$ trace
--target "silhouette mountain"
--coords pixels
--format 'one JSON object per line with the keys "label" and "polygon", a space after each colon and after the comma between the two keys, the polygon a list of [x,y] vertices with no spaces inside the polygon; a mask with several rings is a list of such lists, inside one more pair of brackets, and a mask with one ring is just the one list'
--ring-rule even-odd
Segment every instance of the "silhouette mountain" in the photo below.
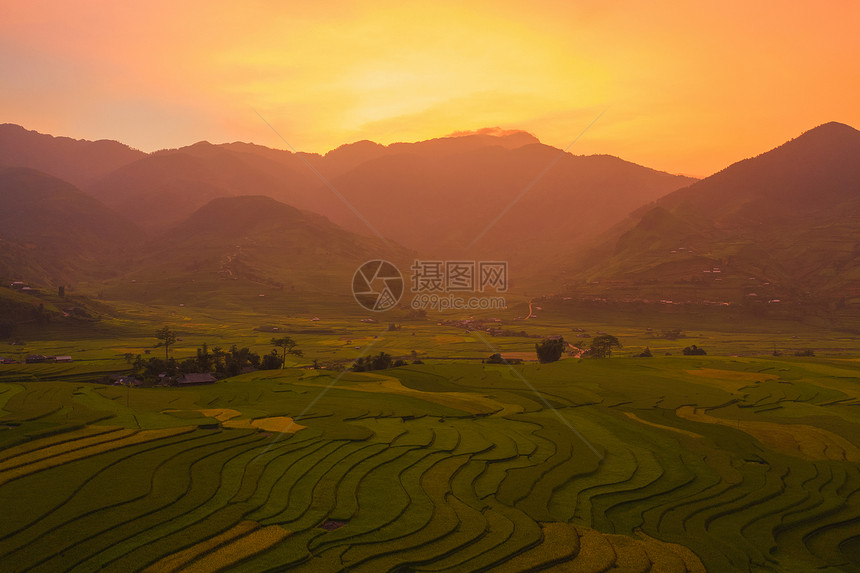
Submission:
{"label": "silhouette mountain", "polygon": [[29,168],[0,168],[0,276],[11,280],[20,279],[45,283],[64,284],[81,279],[96,277],[104,278],[116,275],[118,264],[141,239],[140,232],[135,225],[67,182]]}
{"label": "silhouette mountain", "polygon": [[317,212],[357,234],[379,234],[428,256],[505,258],[515,260],[524,270],[545,250],[575,249],[582,240],[610,227],[636,208],[695,180],[644,168],[609,156],[576,157],[540,143],[530,133],[492,128],[418,142],[384,145],[363,141],[341,146],[323,155],[283,151],[240,142],[218,145],[205,142],[144,155],[114,142],[82,142],[37,134],[13,125],[4,129],[32,141],[30,154],[0,154],[0,164],[15,165],[34,163],[33,157],[54,157],[54,148],[72,149],[79,155],[91,150],[98,158],[68,162],[40,160],[44,170],[58,177],[88,182],[83,188],[113,210],[134,218],[136,225],[153,238],[164,232],[216,197],[265,195],[300,209]]}
{"label": "silhouette mountain", "polygon": [[[145,155],[115,142],[90,142],[45,136],[10,125],[1,126],[0,169],[0,277],[62,284],[78,280],[103,282],[118,296],[163,300],[197,292],[219,293],[228,285],[247,294],[263,288],[334,293],[362,261],[383,257],[405,266],[416,256],[511,261],[512,286],[528,284],[555,291],[563,268],[570,295],[625,300],[661,300],[761,305],[793,303],[860,305],[860,132],[843,124],[827,123],[757,157],[741,161],[701,181],[659,172],[609,156],[575,156],[542,144],[526,133],[489,130],[414,143],[383,145],[365,141],[344,145],[324,155],[288,152],[245,143],[213,145],[206,142]],[[58,177],[17,164],[38,163],[83,181],[102,173],[85,193]],[[378,239],[336,193],[340,194],[389,241]],[[338,191],[334,193],[313,170]],[[24,141],[20,150],[9,142]]]}
{"label": "silhouette mountain", "polygon": [[[321,213],[336,223],[358,233],[372,234],[365,221],[381,234],[428,256],[515,258],[520,265],[531,263],[539,252],[564,246],[575,247],[583,238],[605,230],[642,205],[696,180],[662,173],[609,156],[575,156],[539,143],[531,134],[517,132],[483,131],[413,143],[397,143],[386,146],[366,141],[342,146],[322,156],[301,154],[330,184],[336,193],[320,182],[302,197],[286,201],[299,207]],[[255,146],[252,151],[283,162],[295,162],[298,156]]]}
{"label": "silhouette mountain", "polygon": [[8,166],[26,167],[38,170],[70,182],[80,188],[84,187],[113,171],[146,155],[144,152],[133,149],[116,141],[104,140],[95,141],[77,140],[66,137],[57,137],[27,130],[20,126],[12,124],[0,124],[0,164]]}
{"label": "silhouette mountain", "polygon": [[335,225],[321,215],[297,209],[265,196],[241,196],[215,198],[179,224],[169,229],[147,244],[127,275],[107,289],[108,295],[150,301],[187,301],[209,296],[221,298],[227,293],[291,292],[311,292],[317,295],[347,296],[352,274],[364,261],[381,258],[406,266],[415,254],[393,243],[387,244],[376,238],[357,235]]}
{"label": "silhouette mountain", "polygon": [[120,168],[89,187],[88,191],[118,212],[134,213],[141,226],[152,233],[157,234],[178,223],[206,203],[217,197],[264,194],[292,203],[300,202],[309,189],[316,185],[316,181],[311,182],[306,174],[262,155],[211,144],[206,141],[179,149],[155,152]]}
{"label": "silhouette mountain", "polygon": [[624,228],[614,230],[614,252],[604,251],[600,260],[575,273],[572,285],[577,292],[625,297],[635,296],[686,300],[706,298],[722,302],[756,304],[760,301],[801,302],[825,299],[842,303],[860,302],[860,132],[846,125],[828,122],[760,156],[739,162],[703,180],[664,197],[638,213]]}
{"label": "silhouette mountain", "polygon": [[[574,156],[537,142],[518,147],[486,146],[444,155],[438,152],[439,143],[431,155],[415,152],[391,154],[369,161],[334,179],[332,183],[363,216],[384,235],[420,252],[442,257],[461,256],[513,257],[522,262],[539,258],[543,250],[575,245],[582,238],[605,230],[642,205],[690,183],[695,179],[662,173],[609,156]],[[311,209],[324,213],[336,223],[359,232],[366,226],[342,201],[321,191]],[[402,149],[414,149],[403,144]]]}

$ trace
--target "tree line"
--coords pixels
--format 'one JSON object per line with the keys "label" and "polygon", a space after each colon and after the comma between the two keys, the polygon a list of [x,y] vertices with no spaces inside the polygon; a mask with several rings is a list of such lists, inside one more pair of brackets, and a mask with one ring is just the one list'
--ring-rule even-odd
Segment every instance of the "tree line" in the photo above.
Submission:
{"label": "tree line", "polygon": [[[535,345],[536,352],[539,362],[544,363],[549,363],[559,360],[569,345],[562,336],[545,339]],[[603,334],[593,338],[589,348],[583,355],[583,357],[597,358],[610,358],[613,348],[622,348],[622,344],[617,337],[607,334]]]}
{"label": "tree line", "polygon": [[132,364],[134,376],[144,381],[144,383],[153,382],[165,377],[174,379],[184,374],[201,373],[210,373],[218,377],[232,377],[252,369],[271,370],[283,368],[288,355],[303,356],[302,351],[297,348],[297,343],[290,337],[272,338],[270,343],[274,347],[270,353],[261,355],[247,347],[240,347],[234,343],[227,349],[217,346],[210,349],[207,343],[196,349],[196,355],[179,361],[171,355],[171,350],[178,340],[177,332],[166,326],[156,331],[155,336],[158,341],[154,348],[164,348],[164,358],[125,354],[126,360]]}

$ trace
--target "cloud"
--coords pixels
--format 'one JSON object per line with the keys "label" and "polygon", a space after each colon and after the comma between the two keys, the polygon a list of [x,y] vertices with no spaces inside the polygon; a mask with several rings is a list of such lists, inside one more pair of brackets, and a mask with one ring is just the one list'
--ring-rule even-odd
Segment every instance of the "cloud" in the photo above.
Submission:
{"label": "cloud", "polygon": [[519,129],[503,129],[499,127],[486,127],[477,130],[455,131],[450,133],[445,137],[461,137],[475,135],[486,135],[498,137],[502,137],[524,133],[534,136],[535,135]]}

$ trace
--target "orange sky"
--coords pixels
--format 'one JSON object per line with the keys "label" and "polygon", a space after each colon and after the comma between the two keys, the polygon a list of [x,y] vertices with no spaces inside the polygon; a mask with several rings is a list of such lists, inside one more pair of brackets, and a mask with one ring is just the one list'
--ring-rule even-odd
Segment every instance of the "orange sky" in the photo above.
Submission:
{"label": "orange sky", "polygon": [[813,1],[558,1],[392,2],[366,1],[340,2],[226,1],[150,2],[144,8],[117,1],[44,2],[3,0],[0,6],[0,122],[17,123],[39,131],[89,139],[112,138],[145,150],[186,145],[203,139],[215,142],[243,140],[283,149],[284,145],[257,116],[258,111],[297,149],[323,152],[344,143],[366,138],[384,143],[419,140],[487,126],[526,129],[548,144],[564,148],[604,109],[606,113],[570,151],[574,153],[607,153],[662,170],[704,176],[742,158],[762,152],[823,122],[834,120],[860,127],[860,1]]}

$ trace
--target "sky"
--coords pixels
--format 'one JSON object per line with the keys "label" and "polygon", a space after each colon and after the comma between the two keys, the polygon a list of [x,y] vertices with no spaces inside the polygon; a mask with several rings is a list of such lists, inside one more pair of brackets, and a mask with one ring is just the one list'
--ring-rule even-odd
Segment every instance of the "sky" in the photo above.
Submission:
{"label": "sky", "polygon": [[88,139],[115,139],[147,152],[199,142],[249,141],[270,147],[322,152],[363,138],[379,142],[414,141],[493,126],[530,131],[543,142],[579,154],[607,153],[660,170],[704,177],[744,158],[757,155],[828,120],[860,127],[860,1],[732,0],[689,2],[679,0],[455,1],[222,1],[153,2],[0,0],[0,123],[16,123],[44,133]]}

